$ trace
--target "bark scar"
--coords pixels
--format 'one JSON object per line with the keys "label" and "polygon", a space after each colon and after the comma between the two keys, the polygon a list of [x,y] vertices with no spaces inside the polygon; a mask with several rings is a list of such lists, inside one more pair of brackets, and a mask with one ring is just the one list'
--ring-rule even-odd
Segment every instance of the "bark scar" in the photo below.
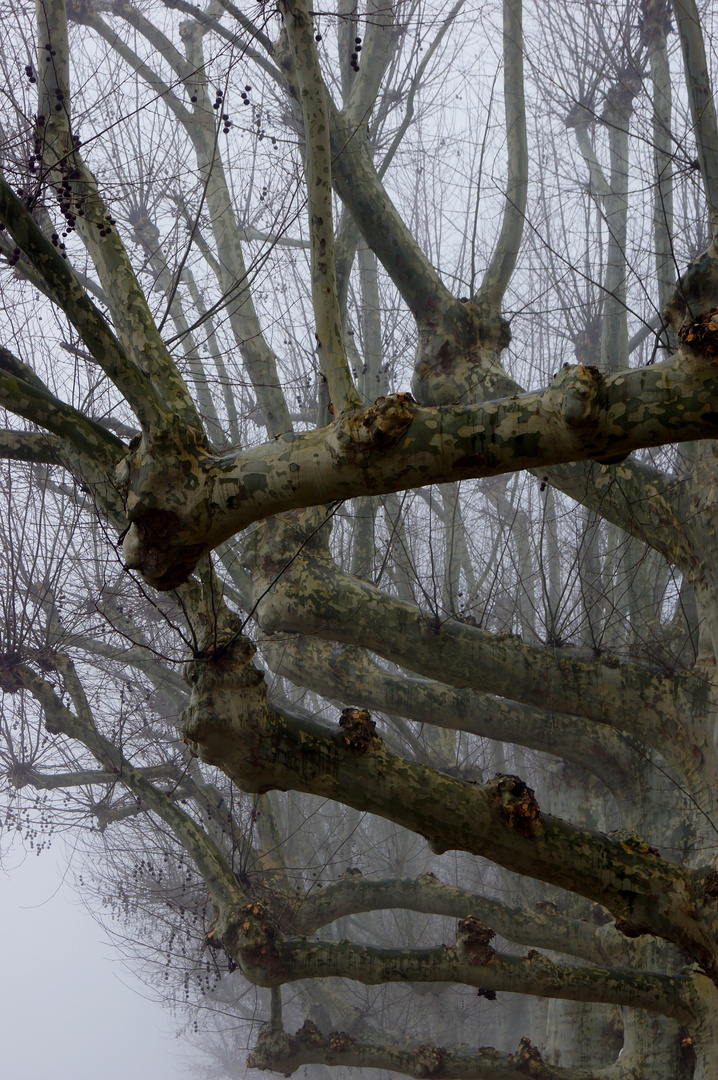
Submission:
{"label": "bark scar", "polygon": [[384,397],[380,397],[369,408],[339,419],[338,440],[349,462],[359,462],[372,450],[380,452],[387,450],[396,445],[409,428],[415,416],[416,404],[411,394],[401,393]]}
{"label": "bark scar", "polygon": [[458,922],[456,941],[458,947],[464,952],[469,963],[476,966],[485,966],[490,963],[496,952],[489,943],[496,935],[494,931],[481,922],[477,917],[470,914],[467,918]]}
{"label": "bark scar", "polygon": [[718,307],[700,315],[684,324],[679,331],[679,338],[689,346],[692,352],[698,353],[703,357],[715,361],[718,357]]}
{"label": "bark scar", "polygon": [[343,710],[339,722],[340,731],[336,736],[337,740],[345,745],[354,756],[361,756],[369,750],[373,743],[382,742],[376,732],[376,725],[366,710],[350,707]]}
{"label": "bark scar", "polygon": [[586,426],[595,420],[604,402],[605,394],[603,373],[596,367],[579,364],[575,366],[565,365],[555,376],[551,389],[551,393],[555,400],[557,410],[567,427],[573,429]]}
{"label": "bark scar", "polygon": [[497,773],[495,780],[489,787],[493,788],[492,800],[509,827],[515,829],[520,835],[530,838],[537,836],[541,830],[540,809],[533,790],[517,776]]}

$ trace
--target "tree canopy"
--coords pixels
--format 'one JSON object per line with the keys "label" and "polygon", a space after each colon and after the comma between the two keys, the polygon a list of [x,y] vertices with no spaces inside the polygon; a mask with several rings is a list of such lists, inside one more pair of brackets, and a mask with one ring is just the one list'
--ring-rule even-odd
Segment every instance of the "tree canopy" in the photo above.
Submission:
{"label": "tree canopy", "polygon": [[81,834],[94,871],[82,886],[129,928],[135,960],[209,1048],[212,1076],[375,1069],[416,1077],[578,1080],[713,1080],[718,1072],[718,870],[716,866],[718,579],[715,568],[718,413],[718,158],[712,8],[690,0],[583,3],[341,0],[334,10],[311,10],[304,0],[238,6],[229,0],[41,0],[13,5],[5,26],[0,195],[3,314],[0,371],[3,574],[0,619],[0,706],[5,832],[41,849],[62,829]]}

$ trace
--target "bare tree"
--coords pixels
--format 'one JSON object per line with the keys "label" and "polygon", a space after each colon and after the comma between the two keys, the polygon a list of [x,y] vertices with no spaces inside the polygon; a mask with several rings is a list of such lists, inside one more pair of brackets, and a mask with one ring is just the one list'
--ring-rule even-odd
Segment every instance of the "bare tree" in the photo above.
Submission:
{"label": "bare tree", "polygon": [[714,562],[718,231],[718,132],[711,90],[711,15],[689,0],[532,7],[508,0],[497,8],[342,2],[331,16],[296,0],[250,13],[225,0],[201,8],[184,0],[39,0],[31,49],[31,13],[21,4],[8,16],[0,205],[5,345],[0,350],[5,566],[0,674],[8,822],[35,844],[47,828],[87,829],[89,849],[105,858],[88,887],[129,923],[148,976],[191,1011],[210,1001],[240,1024],[239,1039],[216,1035],[215,1058],[225,1076],[251,1031],[250,1066],[290,1074],[302,1065],[381,1069],[419,1077],[714,1078],[718,1062],[715,684],[718,616]]}

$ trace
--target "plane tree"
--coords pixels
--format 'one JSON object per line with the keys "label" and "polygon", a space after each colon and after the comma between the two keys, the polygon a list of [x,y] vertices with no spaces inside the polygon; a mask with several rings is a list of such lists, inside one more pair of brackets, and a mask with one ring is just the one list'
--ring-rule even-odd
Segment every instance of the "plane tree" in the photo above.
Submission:
{"label": "plane tree", "polygon": [[[202,968],[201,990],[219,973],[237,1017],[251,1016],[234,983],[261,988],[267,1017],[248,1063],[286,1074],[308,1064],[441,1077],[714,1077],[717,1065],[718,873],[714,867],[716,597],[714,568],[718,225],[718,132],[711,92],[709,17],[690,0],[586,8],[572,19],[508,0],[497,11],[342,3],[330,17],[299,0],[249,14],[232,3],[41,1],[31,48],[27,7],[15,10],[3,63],[16,97],[6,116],[0,189],[6,340],[0,351],[7,548],[1,672],[7,784],[30,802],[7,821],[95,822],[105,845],[133,845],[134,879],[104,893],[186,972]],[[447,1006],[446,985],[481,995],[480,1033],[460,991]],[[495,995],[521,994],[524,1006],[491,1015]],[[405,1022],[406,987],[428,1025]],[[374,852],[357,873],[352,850]]]}

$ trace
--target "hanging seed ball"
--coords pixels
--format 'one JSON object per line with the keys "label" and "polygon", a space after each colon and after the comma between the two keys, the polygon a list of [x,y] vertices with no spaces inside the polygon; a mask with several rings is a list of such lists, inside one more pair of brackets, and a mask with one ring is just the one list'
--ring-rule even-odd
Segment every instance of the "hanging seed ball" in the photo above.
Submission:
{"label": "hanging seed ball", "polygon": [[355,44],[357,45],[361,45],[362,41],[362,38],[358,36],[356,37],[355,38]]}
{"label": "hanging seed ball", "polygon": [[198,99],[197,95],[195,94],[193,94],[190,99],[192,103],[196,103]]}
{"label": "hanging seed ball", "polygon": [[322,34],[318,32],[315,36],[315,41],[318,43],[322,41]]}
{"label": "hanging seed ball", "polygon": [[244,88],[247,93],[249,93],[251,90],[252,89],[250,85],[245,85],[245,88]]}

